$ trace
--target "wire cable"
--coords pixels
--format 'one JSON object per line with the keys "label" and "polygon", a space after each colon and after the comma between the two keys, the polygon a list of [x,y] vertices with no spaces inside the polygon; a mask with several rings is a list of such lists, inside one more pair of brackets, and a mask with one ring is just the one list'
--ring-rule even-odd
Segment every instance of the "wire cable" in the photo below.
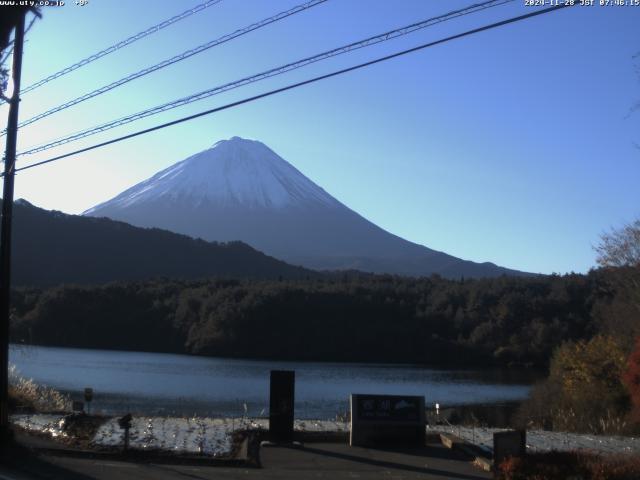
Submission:
{"label": "wire cable", "polygon": [[309,57],[250,76],[181,98],[96,126],[56,139],[45,144],[39,145],[22,152],[18,155],[27,155],[36,153],[83,138],[175,108],[262,80],[286,73],[323,60],[355,50],[393,39],[442,22],[514,1],[515,0],[490,0],[418,22],[355,42]]}
{"label": "wire cable", "polygon": [[539,10],[480,27],[401,51],[349,67],[279,88],[218,107],[184,117],[152,127],[83,148],[45,160],[15,169],[16,172],[25,170],[50,163],[132,138],[198,118],[249,103],[287,91],[357,70],[447,42],[534,17],[575,5],[567,3]]}
{"label": "wire cable", "polygon": [[[301,4],[226,35],[201,45],[146,68],[133,73],[113,82],[50,109],[20,123],[19,127],[26,126],[60,111],[110,91],[131,81],[191,57],[207,50],[225,43],[256,30],[306,10],[323,3],[328,0],[311,0]],[[0,135],[4,135],[7,131],[3,131]]]}
{"label": "wire cable", "polygon": [[21,91],[21,95],[33,90],[49,82],[67,74],[120,49],[161,30],[192,15],[200,12],[222,1],[223,0],[207,0],[207,1],[144,30],[83,59],[28,86]]}

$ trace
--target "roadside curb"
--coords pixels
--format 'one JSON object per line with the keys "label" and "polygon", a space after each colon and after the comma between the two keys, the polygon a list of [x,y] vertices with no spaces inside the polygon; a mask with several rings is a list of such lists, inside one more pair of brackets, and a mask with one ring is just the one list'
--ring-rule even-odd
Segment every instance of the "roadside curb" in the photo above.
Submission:
{"label": "roadside curb", "polygon": [[304,432],[294,432],[294,440],[304,443],[341,443],[343,442],[348,443],[349,439],[349,431],[325,432],[312,432],[306,431]]}
{"label": "roadside curb", "polygon": [[208,457],[197,455],[182,455],[170,453],[161,453],[157,451],[130,450],[126,452],[120,451],[105,451],[34,445],[18,442],[18,446],[37,454],[72,458],[93,459],[139,463],[174,464],[179,465],[194,465],[226,467],[234,467],[255,468],[259,466],[256,462],[256,457],[252,454],[251,439],[249,434],[242,441],[236,454],[233,458],[224,458]]}
{"label": "roadside curb", "polygon": [[472,462],[475,466],[485,471],[489,472],[493,471],[493,462],[492,458],[488,457],[485,451],[478,447],[478,446],[468,442],[452,434],[446,433],[440,433],[439,435],[441,443],[448,448],[460,451],[469,456],[473,459]]}

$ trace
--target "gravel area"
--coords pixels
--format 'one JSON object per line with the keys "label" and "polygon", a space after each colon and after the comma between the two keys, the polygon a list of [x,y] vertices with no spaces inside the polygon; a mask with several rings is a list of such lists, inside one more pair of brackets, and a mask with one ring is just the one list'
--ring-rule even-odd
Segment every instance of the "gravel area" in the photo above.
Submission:
{"label": "gravel area", "polygon": [[[527,450],[541,452],[553,450],[565,451],[570,450],[583,450],[592,452],[609,454],[632,453],[640,453],[640,438],[636,437],[607,436],[545,431],[541,430],[528,430],[527,435]],[[427,431],[450,433],[479,446],[488,451],[492,451],[493,445],[493,433],[505,429],[449,426],[439,426],[431,428]]]}
{"label": "gravel area", "polygon": [[[233,433],[237,431],[250,430],[266,430],[268,426],[268,419],[234,418],[217,418],[195,417],[190,418],[174,417],[158,417],[142,416],[133,418],[130,431],[129,445],[131,449],[148,450],[160,450],[186,454],[201,454],[218,457],[229,456],[233,449]],[[13,415],[10,420],[16,425],[28,431],[48,435],[54,438],[66,438],[67,434],[63,431],[64,415],[33,414],[33,415]],[[124,443],[124,431],[118,426],[118,418],[106,418],[104,423],[98,428],[90,444],[99,448],[121,447]],[[315,420],[295,420],[294,429],[301,432],[335,432],[348,431],[349,423]]]}

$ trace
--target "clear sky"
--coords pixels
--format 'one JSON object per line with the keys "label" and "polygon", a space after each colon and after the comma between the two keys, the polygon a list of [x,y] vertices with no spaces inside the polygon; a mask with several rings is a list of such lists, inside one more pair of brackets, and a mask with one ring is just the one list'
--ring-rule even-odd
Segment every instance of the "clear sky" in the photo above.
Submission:
{"label": "clear sky", "polygon": [[[640,41],[640,6],[597,6],[566,9],[438,46],[359,71],[45,166],[22,172],[16,177],[16,195],[44,208],[79,213],[168,166],[233,135],[261,140],[343,203],[385,229],[404,238],[459,257],[534,272],[585,272],[595,265],[593,248],[602,232],[640,216],[640,112],[630,112],[640,98]],[[475,0],[331,0],[321,5],[179,63],[20,130],[20,149],[369,36],[469,5]],[[225,0],[220,3],[24,96],[19,117],[25,119],[135,71],[298,4],[304,0]],[[68,0],[63,8],[46,8],[27,36],[23,69],[23,87],[203,0],[89,0],[84,7]],[[164,113],[94,137],[18,160],[22,165],[319,74],[533,10],[520,0],[458,19]],[[6,120],[6,104],[0,114]]]}

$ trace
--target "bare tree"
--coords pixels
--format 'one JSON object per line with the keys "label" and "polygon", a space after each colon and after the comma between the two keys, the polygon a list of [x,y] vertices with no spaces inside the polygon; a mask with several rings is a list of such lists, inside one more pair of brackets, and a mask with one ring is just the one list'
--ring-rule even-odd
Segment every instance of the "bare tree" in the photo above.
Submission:
{"label": "bare tree", "polygon": [[633,347],[633,339],[640,336],[640,218],[620,228],[603,234],[599,245],[595,247],[598,265],[609,270],[608,280],[616,293],[603,320],[604,327],[617,335],[629,350]]}
{"label": "bare tree", "polygon": [[594,248],[598,255],[596,259],[597,263],[602,267],[640,267],[640,218],[618,229],[612,229],[610,232],[602,234],[600,244]]}

